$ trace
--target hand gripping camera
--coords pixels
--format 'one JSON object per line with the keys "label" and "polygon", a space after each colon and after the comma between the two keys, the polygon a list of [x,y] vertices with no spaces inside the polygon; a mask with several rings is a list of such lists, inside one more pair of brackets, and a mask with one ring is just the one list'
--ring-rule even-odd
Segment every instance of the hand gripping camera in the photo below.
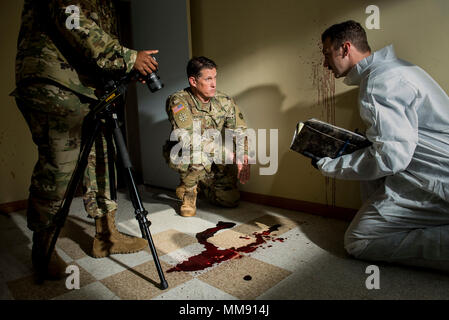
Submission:
{"label": "hand gripping camera", "polygon": [[100,100],[99,104],[93,108],[93,115],[103,110],[107,104],[111,104],[115,100],[123,95],[126,91],[128,84],[132,81],[138,79],[144,80],[149,90],[153,93],[165,87],[161,80],[156,71],[144,76],[137,70],[134,70],[129,73],[123,76],[117,80],[111,80],[107,81],[104,87],[105,94]]}
{"label": "hand gripping camera", "polygon": [[[137,71],[134,71],[135,75],[139,78],[143,79],[147,85],[149,90],[153,93],[163,88],[164,86],[159,77],[156,69],[156,71],[153,72],[146,76],[144,76]],[[151,56],[156,62],[157,60],[154,56]]]}

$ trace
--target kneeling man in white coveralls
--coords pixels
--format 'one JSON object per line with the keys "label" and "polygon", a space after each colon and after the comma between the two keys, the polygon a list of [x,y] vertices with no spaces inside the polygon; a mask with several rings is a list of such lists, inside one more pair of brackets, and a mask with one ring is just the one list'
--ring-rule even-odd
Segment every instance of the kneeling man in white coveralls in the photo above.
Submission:
{"label": "kneeling man in white coveralls", "polygon": [[434,268],[449,271],[449,96],[422,68],[397,58],[392,45],[372,53],[367,41],[366,33],[358,22],[348,21],[330,27],[322,34],[324,66],[332,70],[336,78],[345,77],[344,84],[360,86],[359,113],[367,128],[366,136],[372,142],[371,146],[334,159],[322,158],[315,164],[325,176],[350,180],[360,180],[363,204],[345,234],[345,248],[348,253],[359,259],[375,261],[383,261]]}

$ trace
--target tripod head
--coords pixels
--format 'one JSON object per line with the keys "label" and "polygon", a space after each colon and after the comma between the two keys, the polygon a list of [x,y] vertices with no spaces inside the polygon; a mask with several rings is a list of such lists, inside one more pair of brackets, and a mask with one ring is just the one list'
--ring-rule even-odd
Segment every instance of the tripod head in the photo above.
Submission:
{"label": "tripod head", "polygon": [[144,79],[150,91],[153,93],[163,88],[164,86],[156,72],[154,72],[146,76],[141,75],[137,70],[134,70],[129,73],[123,76],[117,80],[111,80],[107,81],[104,90],[106,92],[101,98],[99,103],[93,107],[89,114],[94,118],[95,118],[102,112],[109,109],[109,106],[119,98],[124,95],[130,82],[140,79]]}

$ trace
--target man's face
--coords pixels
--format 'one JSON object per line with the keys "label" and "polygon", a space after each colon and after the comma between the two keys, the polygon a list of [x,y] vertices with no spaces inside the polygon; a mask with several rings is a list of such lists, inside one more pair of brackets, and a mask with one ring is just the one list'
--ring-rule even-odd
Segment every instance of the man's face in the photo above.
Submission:
{"label": "man's face", "polygon": [[334,48],[331,42],[330,38],[326,38],[323,44],[323,51],[324,59],[323,66],[328,69],[332,71],[335,77],[338,78],[346,76],[352,67],[347,53],[345,50],[344,44],[338,48]]}
{"label": "man's face", "polygon": [[195,88],[196,93],[203,102],[207,102],[215,95],[216,91],[216,83],[217,71],[214,67],[213,69],[205,69],[201,70],[199,77],[190,77],[189,80],[190,84]]}

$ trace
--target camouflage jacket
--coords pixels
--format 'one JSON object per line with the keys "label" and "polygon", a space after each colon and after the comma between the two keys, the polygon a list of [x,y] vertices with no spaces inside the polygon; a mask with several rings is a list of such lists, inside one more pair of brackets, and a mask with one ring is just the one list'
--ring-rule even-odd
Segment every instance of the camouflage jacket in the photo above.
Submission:
{"label": "camouflage jacket", "polygon": [[[209,129],[215,129],[215,132],[222,134],[221,138],[224,138],[223,129],[230,129],[235,136],[244,136],[247,127],[242,113],[233,99],[224,93],[217,91],[215,95],[208,104],[204,104],[198,100],[188,87],[175,93],[168,97],[166,105],[166,110],[173,129],[185,129],[190,136],[189,144],[187,147],[192,151],[190,163],[199,163],[193,160],[193,141],[194,121],[200,125],[201,132],[197,132],[202,135],[201,144],[202,150],[212,158],[216,151],[213,144],[214,140],[212,136],[208,137],[203,134]],[[244,139],[235,139],[235,142],[231,144],[234,151],[243,150],[244,155],[248,155],[248,145]],[[211,162],[204,159],[199,161],[205,167],[207,171],[210,171]],[[221,163],[225,163],[226,150],[222,149],[220,153],[222,161]],[[225,143],[222,143],[222,147],[225,147]]]}
{"label": "camouflage jacket", "polygon": [[113,0],[52,0],[48,1],[32,0],[25,0],[22,15],[22,21],[18,39],[18,50],[16,58],[16,86],[20,86],[26,79],[49,79],[79,94],[96,99],[95,90],[102,85],[102,77],[106,78],[110,74],[130,72],[134,65],[137,55],[136,51],[123,47],[118,40],[117,24]]}

